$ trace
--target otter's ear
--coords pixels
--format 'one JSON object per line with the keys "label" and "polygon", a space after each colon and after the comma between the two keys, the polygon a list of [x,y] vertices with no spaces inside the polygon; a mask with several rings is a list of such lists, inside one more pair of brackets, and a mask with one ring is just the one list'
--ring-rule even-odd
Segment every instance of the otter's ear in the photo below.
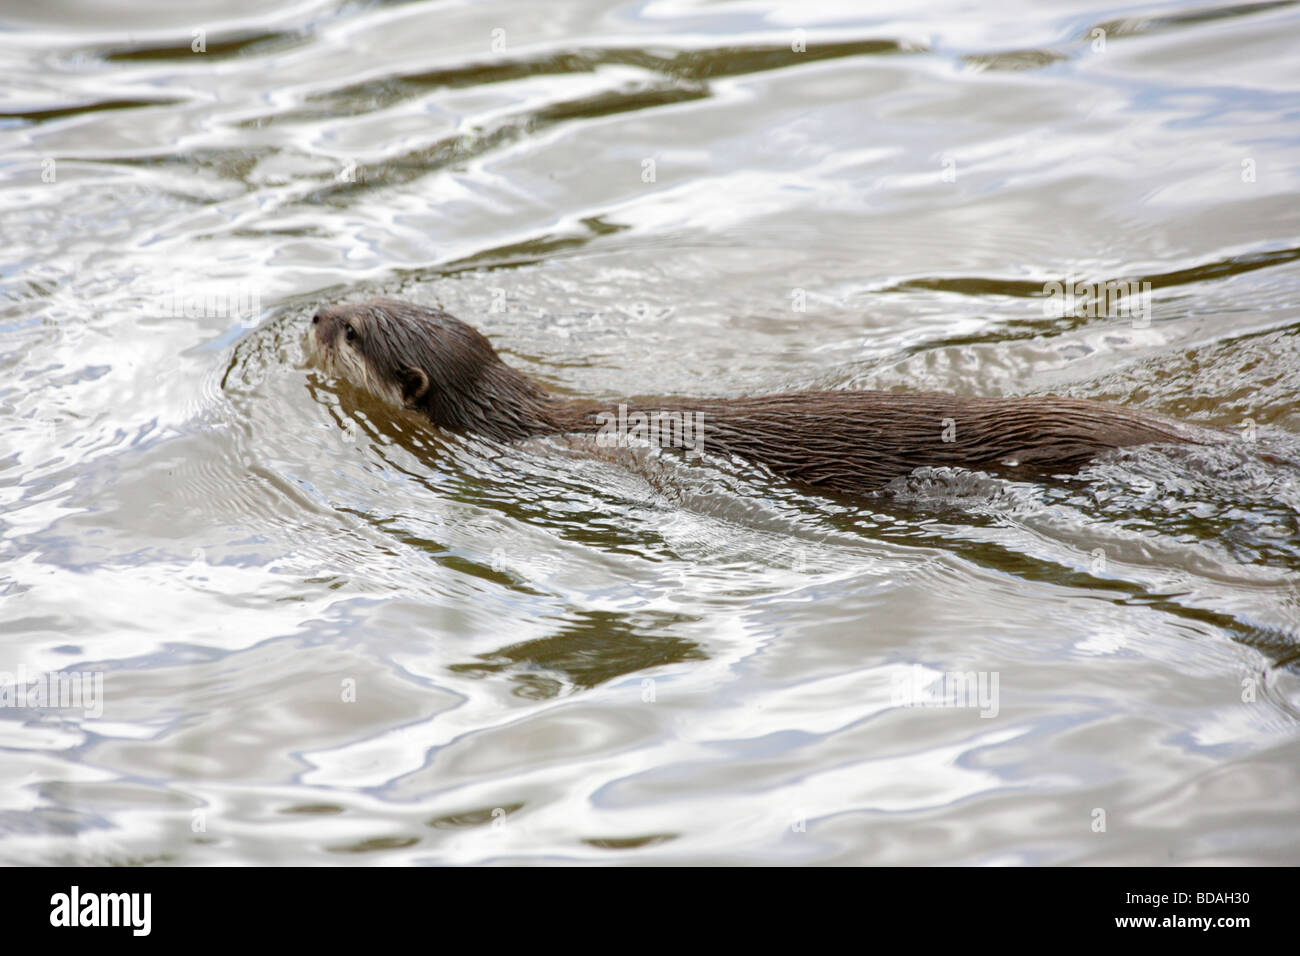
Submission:
{"label": "otter's ear", "polygon": [[429,387],[429,379],[427,373],[418,368],[407,365],[402,368],[399,373],[399,380],[403,402],[408,406],[413,406],[425,395]]}

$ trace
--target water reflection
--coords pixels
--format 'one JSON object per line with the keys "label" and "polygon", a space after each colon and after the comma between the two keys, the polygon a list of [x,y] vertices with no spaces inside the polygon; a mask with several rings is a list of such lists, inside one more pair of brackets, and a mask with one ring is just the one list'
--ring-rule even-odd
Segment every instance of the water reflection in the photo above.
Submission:
{"label": "water reflection", "polygon": [[693,620],[685,615],[583,611],[562,623],[552,635],[507,646],[479,655],[476,662],[450,665],[452,671],[481,676],[505,672],[515,684],[514,693],[524,698],[545,699],[578,689],[590,688],[624,675],[665,665],[708,659],[702,647],[692,640],[671,636],[673,626]]}
{"label": "water reflection", "polygon": [[[1181,2],[1156,10],[1013,3],[993,11],[942,0],[868,15],[842,4],[309,4],[96,9],[58,0],[1,13],[0,204],[10,242],[0,257],[0,623],[3,670],[100,670],[106,675],[104,716],[4,709],[0,740],[0,859],[10,863],[457,863],[559,861],[986,863],[1294,862],[1300,843],[1300,621],[1297,178],[1295,4]],[[439,432],[303,367],[299,343],[315,306],[378,294],[440,305],[480,327],[510,360],[560,394],[606,398],[866,387],[1096,398],[1185,418],[1240,438],[1222,449],[1125,452],[1068,481],[1019,482],[957,472],[912,475],[871,500],[840,501],[779,482],[746,463],[651,454],[605,457],[557,440],[502,446]],[[890,692],[897,675],[998,674],[998,713],[900,705]],[[1050,283],[1149,283],[1149,322],[1086,309],[1047,313]],[[258,293],[255,316],[178,309],[158,291],[227,284]],[[1087,811],[1109,806],[1117,825],[1094,835]],[[192,19],[213,21],[199,54]]]}

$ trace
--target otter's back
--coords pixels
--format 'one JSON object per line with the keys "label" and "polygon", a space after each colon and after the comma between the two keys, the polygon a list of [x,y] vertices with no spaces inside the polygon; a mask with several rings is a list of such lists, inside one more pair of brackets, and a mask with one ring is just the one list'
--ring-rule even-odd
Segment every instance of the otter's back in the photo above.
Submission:
{"label": "otter's back", "polygon": [[[967,397],[933,393],[902,393],[871,391],[821,391],[729,399],[672,400],[627,403],[628,413],[696,413],[702,425],[702,451],[713,454],[740,455],[790,479],[851,493],[871,490],[918,467],[954,466],[1023,474],[1071,473],[1108,449],[1144,444],[1178,442],[1206,443],[1221,440],[1214,432],[1159,416],[1088,401],[1054,397],[1012,398]],[[584,403],[588,419],[594,406]]]}

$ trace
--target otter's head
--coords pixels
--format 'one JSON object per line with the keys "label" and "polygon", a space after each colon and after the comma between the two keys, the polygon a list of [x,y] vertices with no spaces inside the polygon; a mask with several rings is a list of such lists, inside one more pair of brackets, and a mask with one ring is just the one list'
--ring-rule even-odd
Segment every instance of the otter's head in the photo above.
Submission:
{"label": "otter's head", "polygon": [[313,315],[309,344],[325,371],[395,405],[424,412],[438,426],[479,433],[506,440],[546,431],[546,392],[524,375],[504,364],[487,339],[472,327],[442,311],[388,299],[372,299],[362,303],[321,308]]}

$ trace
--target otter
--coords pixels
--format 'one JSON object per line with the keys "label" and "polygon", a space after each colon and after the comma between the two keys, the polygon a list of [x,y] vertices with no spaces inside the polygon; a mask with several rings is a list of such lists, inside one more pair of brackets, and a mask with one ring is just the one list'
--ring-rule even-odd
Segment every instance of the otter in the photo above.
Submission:
{"label": "otter", "polygon": [[[849,495],[867,494],[919,467],[959,466],[1014,477],[1044,478],[1073,472],[1110,449],[1154,443],[1215,443],[1224,439],[1218,433],[1172,419],[1091,401],[1056,397],[999,398],[861,390],[811,391],[743,397],[605,403],[557,396],[503,361],[483,334],[448,313],[392,299],[377,299],[319,309],[312,317],[307,347],[326,371],[388,402],[424,414],[435,426],[507,442],[535,436],[579,433],[608,434],[612,424],[632,422],[659,444],[684,444],[682,423],[699,422],[696,448],[750,460],[791,481]],[[643,427],[650,422],[669,423],[664,430]]]}

